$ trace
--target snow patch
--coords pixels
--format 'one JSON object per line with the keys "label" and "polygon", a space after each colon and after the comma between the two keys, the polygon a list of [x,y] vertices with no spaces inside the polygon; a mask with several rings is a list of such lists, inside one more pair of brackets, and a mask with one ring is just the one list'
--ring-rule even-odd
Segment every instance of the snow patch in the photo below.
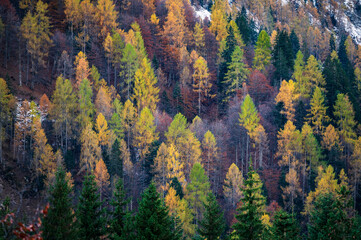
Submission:
{"label": "snow patch", "polygon": [[192,6],[195,12],[196,17],[199,17],[202,21],[207,18],[210,20],[211,18],[211,13],[207,10],[202,7],[198,7]]}
{"label": "snow patch", "polygon": [[349,34],[354,40],[357,44],[361,44],[361,29],[360,27],[356,27],[349,19],[347,16],[343,16],[341,20],[343,22],[345,29],[345,31],[349,33]]}

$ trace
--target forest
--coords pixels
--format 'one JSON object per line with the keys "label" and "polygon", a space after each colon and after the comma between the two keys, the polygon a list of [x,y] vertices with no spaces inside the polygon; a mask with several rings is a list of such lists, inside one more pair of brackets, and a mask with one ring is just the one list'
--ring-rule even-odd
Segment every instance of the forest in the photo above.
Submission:
{"label": "forest", "polygon": [[336,240],[361,239],[361,72],[361,37],[356,26],[361,15],[361,2],[353,0],[40,0],[0,0],[0,239],[51,240],[61,239],[160,240],[214,240],[218,239],[243,240]]}

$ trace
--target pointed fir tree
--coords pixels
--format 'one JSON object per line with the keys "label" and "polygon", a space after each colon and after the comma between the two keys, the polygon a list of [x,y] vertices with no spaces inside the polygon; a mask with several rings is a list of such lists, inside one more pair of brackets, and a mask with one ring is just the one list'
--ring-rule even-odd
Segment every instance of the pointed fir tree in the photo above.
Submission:
{"label": "pointed fir tree", "polygon": [[113,209],[110,213],[111,217],[109,225],[110,225],[110,236],[108,236],[112,239],[122,239],[121,237],[123,236],[123,232],[127,230],[126,228],[125,230],[126,223],[125,223],[127,219],[126,218],[128,213],[126,210],[126,206],[128,202],[126,199],[126,195],[125,193],[122,179],[119,179],[116,184],[116,186],[113,194],[113,198],[111,202]]}
{"label": "pointed fir tree", "polygon": [[90,240],[96,240],[101,238],[104,234],[105,225],[105,221],[103,215],[103,211],[101,208],[102,203],[99,201],[100,197],[97,189],[94,175],[86,175],[84,180],[81,194],[79,198],[79,203],[77,211],[78,233],[79,239]]}
{"label": "pointed fir tree", "polygon": [[309,239],[354,239],[354,236],[351,236],[352,223],[352,219],[348,218],[347,213],[343,207],[342,209],[341,203],[337,196],[332,193],[327,193],[318,196],[314,204],[314,208],[310,214],[310,219],[308,225],[308,231]]}
{"label": "pointed fir tree", "polygon": [[273,227],[272,225],[271,231],[273,235],[272,239],[277,240],[296,240],[300,239],[299,232],[300,230],[298,226],[297,221],[294,216],[281,209],[281,210],[277,211],[274,216]]}
{"label": "pointed fir tree", "polygon": [[237,221],[233,226],[234,231],[233,234],[236,239],[253,240],[259,240],[264,230],[264,226],[261,219],[263,215],[264,211],[265,203],[265,199],[262,194],[262,183],[260,179],[258,174],[253,170],[252,163],[249,168],[248,177],[245,181],[242,190],[244,196],[241,199],[241,206],[237,209],[237,213],[235,217]]}
{"label": "pointed fir tree", "polygon": [[56,173],[56,179],[54,184],[50,188],[49,208],[47,215],[43,218],[42,223],[43,238],[46,240],[48,239],[55,240],[76,239],[76,228],[74,222],[74,217],[71,200],[70,193],[71,195],[71,189],[66,179],[66,175],[65,171],[61,168],[59,168]]}
{"label": "pointed fir tree", "polygon": [[112,176],[116,175],[121,178],[123,178],[123,161],[121,158],[120,143],[118,139],[116,139],[113,144],[112,147],[110,155],[110,164],[109,171]]}
{"label": "pointed fir tree", "polygon": [[272,54],[273,65],[275,66],[276,70],[274,75],[275,79],[274,85],[276,85],[280,84],[282,80],[289,79],[291,71],[293,70],[294,60],[291,43],[287,32],[283,30],[283,31],[277,33],[276,41],[275,45],[273,49],[273,56]]}
{"label": "pointed fir tree", "polygon": [[156,188],[154,183],[151,183],[149,187],[145,190],[142,196],[141,200],[139,204],[139,210],[136,216],[135,222],[137,235],[136,239],[143,240],[175,240],[181,238],[181,234],[177,228],[174,228],[173,223],[174,222],[168,214],[168,209],[165,205],[163,199],[161,199],[159,193],[157,193]]}
{"label": "pointed fir tree", "polygon": [[205,210],[203,218],[199,225],[199,227],[198,231],[200,235],[201,236],[208,240],[215,240],[220,239],[220,238],[223,233],[225,229],[225,221],[222,210],[217,201],[215,195],[211,192],[210,192],[207,197],[207,201],[204,205]]}

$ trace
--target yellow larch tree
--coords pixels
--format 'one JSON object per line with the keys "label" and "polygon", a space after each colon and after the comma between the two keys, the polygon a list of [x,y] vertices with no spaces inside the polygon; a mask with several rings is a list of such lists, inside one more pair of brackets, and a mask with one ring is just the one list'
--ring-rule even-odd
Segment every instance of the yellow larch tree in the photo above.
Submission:
{"label": "yellow larch tree", "polygon": [[186,26],[186,22],[185,18],[184,7],[183,1],[179,1],[169,0],[171,1],[167,1],[167,4],[168,14],[165,21],[163,29],[163,36],[165,36],[168,40],[170,45],[177,48],[178,49],[182,48],[186,43],[187,36],[189,31]]}
{"label": "yellow larch tree", "polygon": [[103,114],[101,113],[98,114],[96,121],[96,130],[98,134],[99,143],[102,147],[105,146],[109,145],[110,137],[110,130],[108,129],[108,125],[106,120]]}
{"label": "yellow larch tree", "polygon": [[102,113],[107,120],[110,120],[112,113],[111,97],[109,92],[107,88],[102,86],[101,86],[97,94],[95,101],[95,106],[97,110],[97,113]]}
{"label": "yellow larch tree", "polygon": [[202,141],[202,162],[211,184],[214,190],[218,188],[218,183],[220,182],[219,175],[220,168],[218,160],[218,150],[217,143],[216,139],[211,131],[208,130],[204,135],[204,137]]}
{"label": "yellow larch tree", "polygon": [[76,79],[75,85],[78,90],[82,80],[87,79],[89,79],[90,72],[89,65],[86,55],[82,52],[80,51],[76,57],[74,64],[76,66],[75,68],[76,72],[75,81]]}
{"label": "yellow larch tree", "polygon": [[[332,193],[336,195],[338,195],[339,194],[340,186],[344,185],[346,181],[341,181],[339,185],[335,175],[334,169],[330,164],[325,170],[324,167],[320,166],[319,167],[318,171],[318,175],[315,180],[316,186],[315,190],[310,192],[307,197],[306,199],[305,208],[303,214],[308,214],[312,211],[314,202],[317,197],[323,194]],[[340,172],[340,177],[341,175],[344,179],[345,174],[343,170],[343,168]]]}
{"label": "yellow larch tree", "polygon": [[281,112],[281,113],[286,115],[288,121],[294,121],[295,115],[295,102],[298,98],[300,94],[296,94],[295,87],[295,82],[292,80],[287,81],[283,80],[278,94],[275,99],[277,103],[282,102],[283,102],[284,106],[282,107],[284,108]]}
{"label": "yellow larch tree", "polygon": [[121,118],[123,121],[124,132],[126,132],[127,143],[128,149],[130,146],[131,136],[133,131],[133,127],[137,118],[137,112],[132,102],[128,99],[125,103],[121,113]]}
{"label": "yellow larch tree", "polygon": [[97,134],[93,131],[92,126],[93,125],[89,124],[84,129],[82,132],[80,140],[81,142],[80,168],[79,172],[81,172],[85,171],[89,173],[89,172],[93,171],[97,163],[101,158],[101,149],[99,144],[99,140]]}
{"label": "yellow larch tree", "polygon": [[51,179],[52,174],[56,171],[57,166],[55,157],[53,151],[52,147],[47,143],[47,138],[43,129],[41,126],[41,120],[38,118],[34,119],[34,123],[32,131],[34,132],[34,143],[33,147],[34,151],[34,160],[33,160],[35,167],[36,172],[38,177],[39,173],[47,177],[45,181],[47,185]]}
{"label": "yellow larch tree", "polygon": [[110,176],[108,172],[107,168],[102,158],[96,163],[95,172],[94,170],[95,180],[98,186],[100,194],[100,199],[102,202],[102,197],[104,192],[108,187],[110,183],[109,180]]}
{"label": "yellow larch tree", "polygon": [[242,188],[243,186],[243,178],[242,173],[237,166],[233,163],[232,163],[227,172],[226,177],[224,181],[223,191],[224,195],[229,202],[232,206],[233,207],[235,207],[237,203],[238,203],[242,196],[241,186]]}
{"label": "yellow larch tree", "polygon": [[212,5],[212,10],[211,19],[212,19],[210,28],[209,29],[216,37],[216,39],[220,42],[226,39],[227,35],[227,16],[226,9],[228,5],[225,0],[216,0],[213,6]]}
{"label": "yellow larch tree", "polygon": [[113,1],[111,0],[99,0],[97,5],[96,8],[96,18],[100,27],[100,31],[99,34],[104,40],[108,34],[109,33],[114,29],[115,30],[116,29],[118,24],[117,23],[118,13],[115,9],[115,5]]}
{"label": "yellow larch tree", "polygon": [[158,134],[155,130],[156,130],[156,127],[154,121],[154,117],[151,111],[151,110],[146,107],[141,111],[141,112],[138,119],[135,124],[133,130],[133,134],[134,136],[133,141],[133,145],[138,151],[139,156],[140,160],[140,164],[141,162],[144,168],[145,164],[145,160],[146,156],[149,152],[150,147],[153,142],[159,139]]}
{"label": "yellow larch tree", "polygon": [[198,116],[200,116],[201,112],[201,107],[202,97],[213,97],[210,93],[210,92],[212,85],[209,80],[209,74],[207,64],[207,62],[204,58],[200,56],[196,61],[194,64],[193,69],[194,67],[193,80],[194,84],[193,85],[193,91],[197,93],[198,93]]}
{"label": "yellow larch tree", "polygon": [[134,93],[132,98],[137,104],[138,113],[140,113],[142,109],[146,107],[153,112],[154,112],[157,106],[156,105],[159,100],[159,89],[156,85],[157,83],[157,79],[151,66],[151,64],[147,58],[143,58],[141,65],[138,69],[135,74],[134,89]]}

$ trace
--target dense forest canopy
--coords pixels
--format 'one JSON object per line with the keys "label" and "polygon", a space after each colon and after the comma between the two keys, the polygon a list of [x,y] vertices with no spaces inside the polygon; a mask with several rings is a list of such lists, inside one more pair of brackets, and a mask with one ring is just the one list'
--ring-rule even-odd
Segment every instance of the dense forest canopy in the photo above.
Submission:
{"label": "dense forest canopy", "polygon": [[361,34],[358,30],[361,5],[358,1],[318,0],[96,0],[1,0],[0,8],[0,239],[155,239],[159,240],[198,239],[273,239],[361,239],[360,199],[361,154]]}

